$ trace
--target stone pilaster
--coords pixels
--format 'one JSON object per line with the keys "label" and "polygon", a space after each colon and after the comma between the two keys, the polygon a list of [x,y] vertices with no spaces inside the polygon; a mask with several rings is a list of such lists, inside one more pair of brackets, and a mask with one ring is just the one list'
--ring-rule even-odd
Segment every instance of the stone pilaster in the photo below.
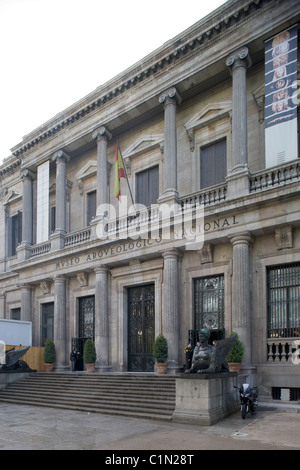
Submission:
{"label": "stone pilaster", "polygon": [[162,254],[164,259],[164,283],[163,287],[164,291],[163,298],[163,309],[162,332],[168,342],[168,373],[174,373],[178,372],[180,368],[179,359],[179,290],[178,267],[178,251],[174,249],[174,250],[167,251]]}
{"label": "stone pilaster", "polygon": [[164,201],[166,199],[173,199],[177,200],[178,196],[177,187],[177,140],[176,117],[176,106],[182,101],[175,87],[172,87],[160,95],[159,100],[164,106],[164,161],[164,178],[163,193],[160,197],[160,200]]}
{"label": "stone pilaster", "polygon": [[248,48],[243,46],[242,48],[230,54],[226,60],[226,64],[230,69],[232,77],[232,164],[231,172],[227,178],[228,184],[228,189],[229,197],[235,197],[249,193],[248,149],[247,148],[247,101],[246,78],[246,70],[251,64]]}
{"label": "stone pilaster", "polygon": [[108,300],[108,268],[105,266],[100,266],[95,269],[96,279],[95,302],[95,344],[97,355],[97,361],[96,368],[106,372],[110,368],[109,363],[109,333]]}
{"label": "stone pilaster", "polygon": [[24,321],[32,321],[32,286],[31,286],[27,284],[23,284],[19,287],[21,287],[21,320]]}
{"label": "stone pilaster", "polygon": [[233,248],[233,264],[232,287],[232,331],[236,331],[241,339],[244,343],[246,348],[243,363],[247,366],[251,365],[252,356],[251,333],[251,320],[250,297],[250,273],[249,248],[252,241],[252,235],[248,232],[246,233],[239,234],[230,238]]}
{"label": "stone pilaster", "polygon": [[97,142],[97,207],[103,204],[108,204],[109,202],[108,172],[107,151],[107,144],[108,140],[110,140],[112,136],[104,126],[102,126],[93,132],[92,136]]}
{"label": "stone pilaster", "polygon": [[56,368],[60,369],[64,369],[66,366],[66,348],[67,344],[66,339],[66,280],[64,276],[59,275],[54,277],[54,342],[56,350]]}

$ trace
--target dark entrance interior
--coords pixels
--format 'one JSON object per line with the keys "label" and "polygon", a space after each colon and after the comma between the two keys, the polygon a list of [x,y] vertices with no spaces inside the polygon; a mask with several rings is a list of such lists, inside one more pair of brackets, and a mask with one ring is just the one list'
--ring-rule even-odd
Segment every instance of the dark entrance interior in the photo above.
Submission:
{"label": "dark entrance interior", "polygon": [[128,289],[128,370],[136,372],[149,372],[154,371],[154,359],[152,353],[153,344],[155,336],[155,299],[154,284],[134,287]]}
{"label": "dark entrance interior", "polygon": [[95,313],[95,296],[89,296],[85,297],[82,297],[78,299],[77,309],[78,313],[78,338],[72,338],[72,350],[75,348],[77,352],[76,370],[80,371],[84,370],[83,353],[84,344],[87,339],[91,339],[94,341],[95,333],[94,335]]}

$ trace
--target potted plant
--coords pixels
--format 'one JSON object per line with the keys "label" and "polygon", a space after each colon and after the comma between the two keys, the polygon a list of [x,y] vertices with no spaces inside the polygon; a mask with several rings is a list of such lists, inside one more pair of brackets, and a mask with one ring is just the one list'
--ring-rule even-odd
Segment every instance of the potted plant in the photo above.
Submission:
{"label": "potted plant", "polygon": [[155,339],[155,340],[153,344],[153,355],[156,363],[157,371],[158,374],[166,374],[167,370],[168,346],[166,338],[161,334]]}
{"label": "potted plant", "polygon": [[44,355],[45,371],[47,372],[51,372],[53,371],[56,359],[56,354],[54,342],[50,339],[48,338],[45,343],[44,351]]}
{"label": "potted plant", "polygon": [[[227,357],[227,361],[230,373],[231,372],[237,372],[239,376],[240,372],[241,364],[244,356],[245,348],[244,343],[240,340],[238,335],[237,335],[233,348],[232,348]],[[232,336],[237,333],[233,332],[232,331],[231,336]]]}
{"label": "potted plant", "polygon": [[86,367],[87,373],[91,373],[95,371],[95,367],[96,359],[97,356],[94,342],[90,339],[89,339],[85,342],[84,346],[83,355],[83,359]]}

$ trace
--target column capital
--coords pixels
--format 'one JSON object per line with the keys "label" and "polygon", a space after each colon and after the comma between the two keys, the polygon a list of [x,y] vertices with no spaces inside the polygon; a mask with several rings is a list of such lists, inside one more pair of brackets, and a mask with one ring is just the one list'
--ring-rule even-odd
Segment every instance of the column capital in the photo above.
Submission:
{"label": "column capital", "polygon": [[107,129],[105,126],[101,126],[93,131],[92,136],[92,138],[98,141],[101,140],[111,140],[112,136],[112,135]]}
{"label": "column capital", "polygon": [[109,269],[107,265],[99,265],[101,266],[97,266],[94,270],[95,273],[98,274],[108,273]]}
{"label": "column capital", "polygon": [[178,249],[174,248],[162,252],[162,257],[165,259],[174,259],[174,258],[178,259],[181,255],[180,251]]}
{"label": "column capital", "polygon": [[56,161],[56,163],[63,161],[64,162],[68,162],[70,160],[70,156],[66,154],[63,150],[58,150],[60,151],[55,152],[52,157],[52,161]]}
{"label": "column capital", "polygon": [[245,232],[229,236],[230,241],[233,246],[242,244],[251,245],[249,244],[253,243],[253,237],[251,233],[247,231],[248,232]]}
{"label": "column capital", "polygon": [[22,180],[24,181],[25,179],[28,180],[32,181],[35,177],[34,173],[27,168],[22,168],[20,172],[21,181]]}
{"label": "column capital", "polygon": [[251,66],[251,59],[250,57],[248,48],[245,46],[233,52],[227,57],[226,61],[226,65],[233,70],[238,67],[242,67],[247,68]]}
{"label": "column capital", "polygon": [[159,102],[165,105],[166,105],[170,103],[180,104],[182,100],[175,87],[171,87],[160,95],[159,98]]}
{"label": "column capital", "polygon": [[66,277],[64,275],[60,274],[57,274],[53,276],[53,279],[54,283],[64,283],[66,281]]}

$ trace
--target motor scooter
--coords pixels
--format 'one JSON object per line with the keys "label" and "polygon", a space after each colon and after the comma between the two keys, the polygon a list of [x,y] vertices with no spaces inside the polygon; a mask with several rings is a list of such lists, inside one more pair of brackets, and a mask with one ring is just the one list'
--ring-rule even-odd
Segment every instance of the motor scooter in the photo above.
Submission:
{"label": "motor scooter", "polygon": [[251,412],[252,416],[255,412],[255,410],[258,403],[258,388],[256,387],[250,387],[250,385],[246,383],[239,386],[241,387],[234,386],[239,392],[240,396],[241,412],[242,418],[245,419],[248,412]]}

